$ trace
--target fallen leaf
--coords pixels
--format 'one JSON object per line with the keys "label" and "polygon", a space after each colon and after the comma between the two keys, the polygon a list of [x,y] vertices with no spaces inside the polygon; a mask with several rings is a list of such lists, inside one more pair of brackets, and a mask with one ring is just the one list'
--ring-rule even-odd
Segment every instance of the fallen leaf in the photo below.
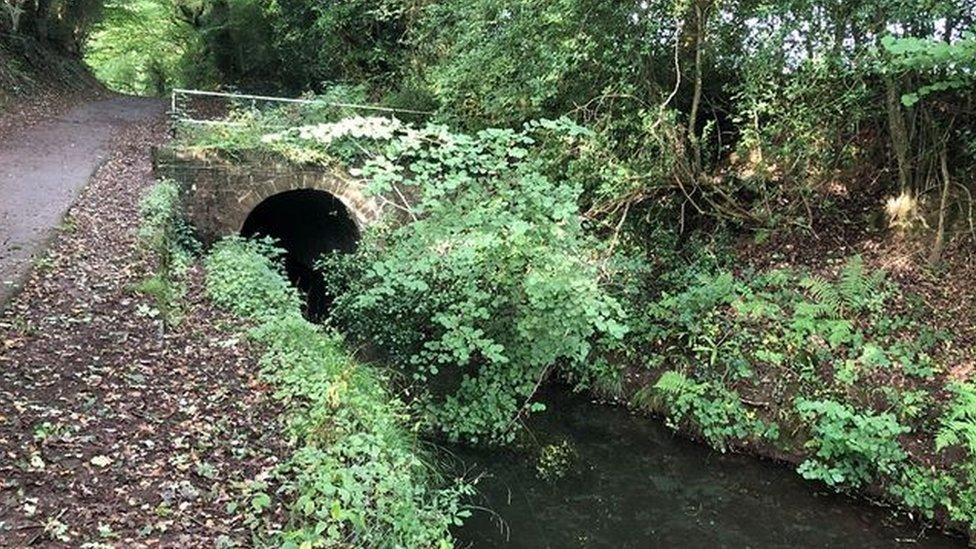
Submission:
{"label": "fallen leaf", "polygon": [[100,455],[91,458],[90,463],[98,467],[106,467],[114,461],[108,456]]}

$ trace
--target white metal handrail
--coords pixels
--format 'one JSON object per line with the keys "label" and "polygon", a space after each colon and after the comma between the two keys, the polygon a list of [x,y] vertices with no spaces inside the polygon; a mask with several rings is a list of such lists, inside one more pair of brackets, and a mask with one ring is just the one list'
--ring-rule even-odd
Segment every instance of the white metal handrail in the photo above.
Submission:
{"label": "white metal handrail", "polygon": [[430,115],[434,112],[416,110],[357,104],[325,101],[312,99],[303,99],[267,96],[247,94],[239,94],[223,92],[218,92],[173,88],[171,98],[171,112],[175,114],[177,110],[177,95],[212,97],[222,97],[222,98],[297,104],[330,106],[328,107],[368,110],[383,112],[423,115]]}

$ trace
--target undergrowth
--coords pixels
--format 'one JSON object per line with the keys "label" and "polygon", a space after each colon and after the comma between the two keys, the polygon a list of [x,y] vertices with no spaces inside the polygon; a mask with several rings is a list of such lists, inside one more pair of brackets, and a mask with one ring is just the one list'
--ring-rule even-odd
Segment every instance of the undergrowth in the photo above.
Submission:
{"label": "undergrowth", "polygon": [[683,421],[690,421],[700,430],[703,437],[715,448],[725,452],[728,441],[755,438],[777,439],[778,427],[774,424],[767,424],[758,418],[754,411],[747,409],[735,392],[718,383],[706,381],[695,381],[678,372],[666,371],[654,386],[655,390],[661,394],[670,413],[669,422],[674,428]]}
{"label": "undergrowth", "polygon": [[532,399],[540,385],[554,374],[583,387],[600,381],[610,385],[620,370],[603,359],[598,349],[618,343],[627,330],[622,308],[604,287],[606,271],[597,243],[585,233],[578,210],[579,187],[544,176],[545,166],[526,160],[538,147],[538,132],[551,132],[571,141],[577,128],[564,121],[545,121],[521,131],[490,129],[473,134],[456,134],[441,126],[412,127],[393,120],[384,122],[356,119],[344,124],[322,125],[273,141],[279,147],[298,147],[304,138],[317,154],[351,154],[350,140],[380,152],[366,156],[361,168],[373,194],[403,197],[404,221],[372,229],[353,255],[332,258],[325,267],[332,288],[342,288],[334,306],[334,318],[357,342],[377,347],[413,384],[411,392],[428,413],[432,429],[453,440],[480,444],[511,441],[520,416],[544,408]]}
{"label": "undergrowth", "polygon": [[180,187],[173,181],[163,180],[150,187],[139,203],[140,223],[137,235],[141,247],[156,263],[152,274],[137,286],[136,290],[153,298],[158,312],[167,323],[177,323],[181,315],[181,302],[186,290],[185,275],[199,247],[180,211]]}
{"label": "undergrowth", "polygon": [[[634,319],[628,346],[647,349],[647,368],[661,372],[656,383],[636,391],[632,404],[665,412],[670,426],[692,431],[719,450],[762,442],[800,456],[798,471],[803,477],[846,491],[880,486],[896,503],[930,520],[940,511],[969,528],[976,518],[976,390],[969,381],[947,384],[948,402],[941,405],[933,388],[945,372],[932,356],[947,337],[925,326],[925,308],[907,299],[899,301],[899,288],[879,271],[870,272],[859,257],[853,257],[831,278],[785,269],[739,277],[712,261],[693,278],[665,274],[657,299]],[[922,437],[931,432],[927,447],[907,444],[908,437]],[[699,268],[694,265],[677,268],[685,272]]]}
{"label": "undergrowth", "polygon": [[[585,226],[579,204],[592,200],[579,179],[565,177],[574,160],[559,152],[587,148],[588,131],[566,120],[536,120],[517,130],[488,129],[466,135],[432,123],[418,128],[394,119],[358,117],[248,135],[249,142],[292,162],[344,167],[394,213],[367,230],[356,254],[326,258],[321,265],[337,295],[332,318],[356,343],[370,346],[399,371],[420,414],[416,427],[442,433],[449,439],[476,443],[509,441],[521,415],[544,409],[532,399],[539,385],[554,374],[583,388],[619,394],[625,385],[620,363],[642,366],[651,382],[636,389],[631,403],[665,413],[670,426],[695,433],[718,450],[764,446],[797,457],[799,474],[844,491],[878,487],[903,506],[931,519],[941,512],[968,526],[976,518],[974,390],[966,383],[949,385],[950,403],[940,404],[944,368],[933,358],[949,336],[927,327],[926,310],[856,256],[828,275],[789,269],[737,273],[721,242],[706,246],[672,239],[656,247],[657,232],[636,244],[632,235],[614,233],[607,247],[593,236],[606,228]],[[232,296],[226,304],[240,306],[244,296]],[[962,449],[963,458],[948,458],[948,452]]]}
{"label": "undergrowth", "polygon": [[[454,543],[449,529],[469,515],[462,502],[473,490],[463,481],[446,479],[438,473],[431,453],[424,450],[413,429],[416,422],[405,405],[387,390],[387,381],[377,371],[355,361],[344,350],[340,337],[301,317],[299,295],[288,283],[275,259],[281,254],[268,243],[229,238],[218,243],[206,260],[208,292],[216,303],[257,323],[249,335],[265,349],[260,361],[262,377],[274,387],[274,396],[284,404],[286,433],[294,452],[273,474],[281,486],[277,493],[290,510],[287,527],[265,542],[286,546],[411,547],[450,547]],[[255,494],[260,509],[268,507],[267,494]]]}

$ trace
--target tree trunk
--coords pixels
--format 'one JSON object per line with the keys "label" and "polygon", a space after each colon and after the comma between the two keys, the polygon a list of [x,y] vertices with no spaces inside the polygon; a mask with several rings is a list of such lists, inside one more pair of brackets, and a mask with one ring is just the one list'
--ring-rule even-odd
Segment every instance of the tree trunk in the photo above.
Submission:
{"label": "tree trunk", "polygon": [[4,0],[3,6],[9,22],[9,29],[11,33],[16,34],[19,32],[21,25],[21,21],[25,8],[26,0]]}
{"label": "tree trunk", "polygon": [[688,138],[692,148],[694,168],[699,172],[701,168],[701,158],[700,145],[697,133],[697,119],[700,106],[703,84],[703,72],[702,65],[704,34],[704,12],[700,4],[696,2],[695,7],[696,24],[695,35],[695,64],[694,87],[691,110],[689,115],[688,132]]}
{"label": "tree trunk", "polygon": [[52,0],[36,0],[36,7],[34,17],[34,33],[36,38],[43,42],[47,41],[49,37],[49,21],[51,4]]}
{"label": "tree trunk", "polygon": [[948,207],[949,190],[951,186],[951,180],[948,167],[947,158],[946,144],[943,144],[940,154],[940,164],[942,179],[942,188],[935,240],[932,247],[928,260],[930,265],[937,265],[941,260],[945,242],[945,231],[946,215]]}
{"label": "tree trunk", "polygon": [[905,123],[903,111],[901,104],[901,96],[894,78],[890,75],[885,75],[886,101],[886,108],[892,147],[897,162],[899,183],[901,192],[910,194],[912,190],[911,169],[909,163],[908,154],[910,143],[910,137]]}

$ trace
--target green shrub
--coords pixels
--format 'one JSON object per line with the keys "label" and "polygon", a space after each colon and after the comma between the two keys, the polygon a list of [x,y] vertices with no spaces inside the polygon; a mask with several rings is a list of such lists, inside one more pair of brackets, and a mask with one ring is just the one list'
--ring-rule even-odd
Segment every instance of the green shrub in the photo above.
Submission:
{"label": "green shrub", "polygon": [[805,478],[820,480],[831,486],[845,485],[855,487],[871,482],[881,475],[895,474],[907,457],[898,440],[899,436],[911,430],[901,424],[893,414],[860,412],[847,405],[830,400],[813,401],[800,398],[796,403],[796,409],[802,419],[811,423],[811,437],[807,444],[814,454],[801,464],[797,471]]}
{"label": "green shrub", "polygon": [[275,389],[275,396],[285,404],[287,435],[296,449],[293,455],[274,472],[290,510],[290,519],[278,542],[285,546],[448,547],[454,545],[450,530],[469,515],[461,501],[472,492],[469,484],[443,479],[430,464],[430,456],[420,448],[408,409],[386,389],[386,380],[348,356],[337,336],[301,318],[298,298],[275,263],[281,252],[268,243],[229,238],[217,244],[207,262],[207,290],[217,304],[260,322],[250,333],[266,350],[260,360],[263,376]]}
{"label": "green shrub", "polygon": [[413,392],[424,403],[436,427],[453,440],[481,442],[509,437],[519,413],[534,408],[529,402],[539,384],[555,370],[582,384],[617,372],[593,353],[595,341],[618,341],[625,331],[620,306],[602,288],[597,244],[584,234],[577,205],[580,189],[544,177],[526,158],[534,141],[527,132],[487,129],[474,135],[452,134],[442,127],[429,126],[420,130],[398,129],[383,155],[367,163],[363,170],[375,192],[415,197],[408,207],[408,223],[370,230],[355,255],[331,260],[325,271],[332,273],[334,287],[344,288],[334,307],[336,320],[359,341],[385,351],[390,361],[419,385]]}
{"label": "green shrub", "polygon": [[262,319],[288,314],[300,310],[301,303],[299,294],[288,282],[278,261],[284,253],[269,240],[259,241],[230,237],[218,242],[206,259],[206,268],[209,274],[206,281],[208,293],[217,304],[241,316]]}
{"label": "green shrub", "polygon": [[774,424],[767,424],[756,417],[755,413],[745,408],[737,394],[718,383],[693,381],[680,372],[666,371],[653,387],[663,398],[669,412],[669,423],[676,428],[681,421],[690,421],[713,447],[724,452],[730,440],[738,440],[759,438],[774,439],[778,438],[778,427]]}

